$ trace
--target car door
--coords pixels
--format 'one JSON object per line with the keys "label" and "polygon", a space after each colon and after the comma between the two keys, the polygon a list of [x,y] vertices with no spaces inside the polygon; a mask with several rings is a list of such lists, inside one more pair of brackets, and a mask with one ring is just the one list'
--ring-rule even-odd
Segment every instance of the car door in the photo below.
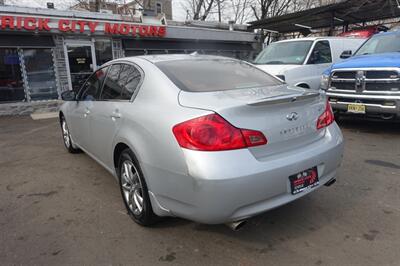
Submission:
{"label": "car door", "polygon": [[299,71],[298,80],[296,80],[295,85],[302,84],[300,83],[306,84],[312,89],[317,89],[319,88],[321,76],[324,70],[326,70],[332,63],[332,53],[330,43],[328,40],[320,40],[315,43],[313,48],[306,62],[306,65],[298,69]]}
{"label": "car door", "polygon": [[84,84],[79,92],[77,97],[78,101],[72,103],[68,117],[70,118],[68,122],[70,126],[70,130],[73,140],[82,148],[88,152],[89,147],[90,133],[90,122],[92,111],[94,104],[100,93],[101,87],[104,80],[107,68],[102,68],[92,74]]}
{"label": "car door", "polygon": [[91,149],[96,157],[103,163],[110,168],[112,168],[113,162],[112,153],[112,146],[114,138],[122,124],[125,123],[124,110],[132,106],[131,100],[142,78],[142,71],[134,65],[117,63],[111,66],[110,68],[98,101],[94,103],[91,124],[91,129],[93,133],[91,137],[92,144]]}

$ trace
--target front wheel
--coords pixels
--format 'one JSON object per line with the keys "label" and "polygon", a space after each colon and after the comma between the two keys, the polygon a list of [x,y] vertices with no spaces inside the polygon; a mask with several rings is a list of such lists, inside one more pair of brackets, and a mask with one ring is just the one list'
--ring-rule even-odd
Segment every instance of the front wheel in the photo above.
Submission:
{"label": "front wheel", "polygon": [[152,225],[156,222],[158,217],[153,212],[152,208],[146,183],[139,165],[135,157],[130,149],[125,149],[121,154],[119,161],[119,166],[118,171],[121,194],[125,205],[129,215],[135,222],[141,225],[146,226]]}
{"label": "front wheel", "polygon": [[67,150],[71,153],[79,153],[80,151],[80,149],[74,148],[72,142],[69,129],[66,121],[64,116],[62,116],[60,120],[62,133],[63,139],[64,144]]}

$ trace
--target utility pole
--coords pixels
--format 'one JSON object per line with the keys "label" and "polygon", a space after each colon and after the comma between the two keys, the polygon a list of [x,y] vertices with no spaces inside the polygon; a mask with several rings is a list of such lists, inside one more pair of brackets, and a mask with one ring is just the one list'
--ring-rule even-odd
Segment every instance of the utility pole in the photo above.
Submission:
{"label": "utility pole", "polygon": [[95,12],[100,12],[101,0],[95,0]]}

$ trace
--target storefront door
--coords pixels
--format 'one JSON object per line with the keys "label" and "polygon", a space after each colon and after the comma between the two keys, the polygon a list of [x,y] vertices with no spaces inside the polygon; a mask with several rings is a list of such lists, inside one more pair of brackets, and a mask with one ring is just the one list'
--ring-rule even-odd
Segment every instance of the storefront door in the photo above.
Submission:
{"label": "storefront door", "polygon": [[96,70],[96,62],[95,51],[94,46],[92,42],[67,42],[65,45],[65,49],[67,61],[70,88],[75,91],[78,92],[80,88],[92,72]]}

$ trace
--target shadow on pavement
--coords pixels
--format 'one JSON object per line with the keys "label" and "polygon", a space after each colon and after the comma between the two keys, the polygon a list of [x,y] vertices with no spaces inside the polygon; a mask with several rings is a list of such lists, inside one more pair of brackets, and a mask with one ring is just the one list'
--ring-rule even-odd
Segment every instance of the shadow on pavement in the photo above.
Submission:
{"label": "shadow on pavement", "polygon": [[318,197],[309,195],[296,201],[253,217],[248,220],[246,225],[238,231],[234,231],[224,224],[214,225],[201,224],[178,218],[166,218],[159,223],[153,226],[159,230],[183,227],[189,227],[197,232],[208,235],[218,234],[228,238],[236,243],[263,244],[262,251],[251,245],[247,248],[255,250],[248,250],[262,253],[273,250],[285,242],[294,239],[302,238],[306,235],[311,234],[330,224],[334,217],[329,213],[333,211],[329,207],[323,208],[318,204]]}
{"label": "shadow on pavement", "polygon": [[389,133],[396,134],[400,133],[400,121],[389,121],[373,119],[369,119],[350,116],[348,117],[341,117],[338,119],[336,121],[341,128],[355,131],[359,131],[365,133],[377,134],[378,133]]}

